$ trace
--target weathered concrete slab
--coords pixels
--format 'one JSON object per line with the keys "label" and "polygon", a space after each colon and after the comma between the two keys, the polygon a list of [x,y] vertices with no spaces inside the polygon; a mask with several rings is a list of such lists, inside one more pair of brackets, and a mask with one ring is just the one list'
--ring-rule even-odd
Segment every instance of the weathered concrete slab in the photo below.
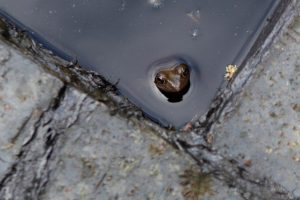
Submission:
{"label": "weathered concrete slab", "polygon": [[264,62],[259,65],[254,77],[245,90],[240,100],[240,104],[235,113],[217,126],[212,132],[215,138],[214,148],[218,150],[223,156],[237,160],[241,166],[245,166],[252,173],[268,177],[280,184],[289,191],[296,197],[300,197],[300,129],[300,42],[300,18],[299,16],[280,41],[273,45],[268,58]]}
{"label": "weathered concrete slab", "polygon": [[[227,187],[224,187],[210,176],[204,176],[202,180],[198,180],[198,185],[194,186],[189,186],[182,183],[192,181],[197,175],[197,167],[192,171],[192,167],[195,163],[181,152],[177,151],[163,140],[158,138],[153,132],[145,127],[135,127],[129,122],[117,116],[112,116],[106,105],[97,102],[74,90],[67,90],[66,95],[77,99],[83,103],[79,110],[75,109],[78,114],[76,121],[71,127],[66,129],[60,139],[56,147],[56,153],[55,158],[50,165],[53,171],[49,177],[49,185],[42,199],[75,199],[79,197],[83,199],[178,199],[184,199],[183,194],[197,196],[198,193],[190,190],[199,190],[199,196],[203,196],[208,195],[207,199],[223,199],[228,196]],[[184,172],[190,170],[194,173],[189,173]],[[213,191],[223,190],[223,193]],[[238,199],[238,194],[232,195]],[[185,179],[180,176],[186,175]]]}

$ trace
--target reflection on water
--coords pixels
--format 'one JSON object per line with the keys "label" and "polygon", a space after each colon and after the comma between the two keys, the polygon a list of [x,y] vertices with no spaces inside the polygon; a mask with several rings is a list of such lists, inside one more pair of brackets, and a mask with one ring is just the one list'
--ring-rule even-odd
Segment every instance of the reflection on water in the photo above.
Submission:
{"label": "reflection on water", "polygon": [[[189,121],[196,115],[200,115],[206,112],[210,103],[223,79],[225,67],[231,63],[239,65],[244,58],[261,27],[268,16],[265,14],[277,4],[280,0],[228,0],[224,1],[214,0],[96,0],[0,0],[0,9],[12,16],[32,30],[32,36],[40,36],[56,47],[55,51],[60,50],[71,57],[78,58],[80,64],[86,68],[102,74],[113,83],[119,81],[117,86],[124,95],[141,108],[149,116],[164,124],[172,124],[178,127]],[[156,89],[152,76],[149,72],[153,62],[171,56],[177,56],[193,62],[190,77],[190,88],[179,103],[171,103]]]}

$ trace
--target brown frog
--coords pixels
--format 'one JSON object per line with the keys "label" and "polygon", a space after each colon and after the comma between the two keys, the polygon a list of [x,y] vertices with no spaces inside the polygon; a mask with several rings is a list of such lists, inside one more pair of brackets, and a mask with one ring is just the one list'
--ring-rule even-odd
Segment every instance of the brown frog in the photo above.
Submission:
{"label": "brown frog", "polygon": [[183,95],[187,90],[189,86],[190,82],[190,72],[189,68],[186,64],[182,63],[179,63],[169,68],[165,68],[158,71],[155,76],[154,82],[157,87],[162,93],[179,94]]}

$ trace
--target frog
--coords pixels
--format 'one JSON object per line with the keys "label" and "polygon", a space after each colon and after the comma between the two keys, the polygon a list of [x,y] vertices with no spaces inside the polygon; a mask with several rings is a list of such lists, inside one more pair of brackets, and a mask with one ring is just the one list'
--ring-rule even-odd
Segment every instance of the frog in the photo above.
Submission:
{"label": "frog", "polygon": [[183,63],[176,63],[176,65],[167,68],[163,68],[158,70],[155,75],[154,82],[156,86],[162,93],[166,94],[184,94],[189,86],[190,82],[190,70],[187,64]]}

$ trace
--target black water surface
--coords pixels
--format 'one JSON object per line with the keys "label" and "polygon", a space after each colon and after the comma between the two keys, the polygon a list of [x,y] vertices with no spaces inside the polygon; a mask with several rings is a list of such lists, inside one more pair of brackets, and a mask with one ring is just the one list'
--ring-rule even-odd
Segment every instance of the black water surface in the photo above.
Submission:
{"label": "black water surface", "polygon": [[[165,125],[172,124],[178,127],[198,116],[205,113],[223,79],[225,68],[228,64],[241,64],[267,20],[280,0],[0,0],[0,12],[8,14],[26,26],[33,36],[40,37],[44,39],[55,47],[54,52],[65,52],[62,57],[77,58],[79,62],[84,68],[95,71],[103,75],[113,83],[118,82],[117,86],[122,93],[143,110],[146,114]],[[164,58],[171,59],[184,59],[191,68],[190,87],[181,102],[170,102],[155,86],[153,81],[157,68],[152,64]]]}

